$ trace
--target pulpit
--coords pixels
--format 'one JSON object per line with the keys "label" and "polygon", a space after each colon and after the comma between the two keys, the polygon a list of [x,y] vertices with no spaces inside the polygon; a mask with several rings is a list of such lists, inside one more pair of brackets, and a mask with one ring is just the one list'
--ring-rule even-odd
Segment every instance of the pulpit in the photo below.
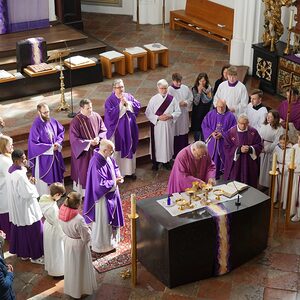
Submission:
{"label": "pulpit", "polygon": [[79,0],[55,0],[55,12],[59,20],[63,23],[67,25],[69,25],[77,29],[82,30],[83,30],[83,22],[81,16],[81,1]]}

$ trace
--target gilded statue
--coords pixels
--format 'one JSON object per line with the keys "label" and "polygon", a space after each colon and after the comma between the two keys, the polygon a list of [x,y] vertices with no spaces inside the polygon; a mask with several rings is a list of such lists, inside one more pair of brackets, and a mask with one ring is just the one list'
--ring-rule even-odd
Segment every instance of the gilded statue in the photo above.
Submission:
{"label": "gilded statue", "polygon": [[275,45],[279,40],[284,31],[284,28],[282,23],[281,22],[281,9],[284,5],[288,7],[292,5],[295,1],[296,0],[262,0],[265,4],[265,9],[264,14],[265,20],[264,25],[265,31],[263,35],[263,38],[264,46],[270,46],[270,51],[274,51],[275,49]]}

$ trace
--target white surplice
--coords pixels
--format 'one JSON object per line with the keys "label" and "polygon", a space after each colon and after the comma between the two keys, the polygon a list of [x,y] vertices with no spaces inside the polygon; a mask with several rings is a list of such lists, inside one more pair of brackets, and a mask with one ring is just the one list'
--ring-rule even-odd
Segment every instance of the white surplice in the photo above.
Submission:
{"label": "white surplice", "polygon": [[176,89],[171,86],[168,87],[168,93],[172,95],[178,102],[179,106],[179,102],[183,101],[185,102],[187,106],[185,107],[180,107],[181,113],[181,114],[177,119],[175,123],[175,136],[186,135],[189,131],[190,122],[189,119],[189,111],[191,111],[193,102],[193,95],[190,89],[186,85],[182,84],[181,84],[180,88]]}
{"label": "white surplice", "polygon": [[[180,115],[181,111],[177,100],[173,97],[172,101],[163,114],[170,114],[173,118],[166,121],[162,121],[158,120],[156,113],[158,109],[162,104],[165,100],[166,97],[164,97],[158,93],[151,98],[146,109],[145,114],[151,123],[154,124],[155,150],[156,161],[162,163],[168,163],[172,159],[174,152],[174,141],[175,127],[175,123]],[[150,153],[151,151],[151,144],[150,146]],[[151,139],[151,143],[153,142]]]}
{"label": "white surplice", "polygon": [[260,129],[260,128],[263,124],[266,118],[267,112],[268,114],[267,108],[263,106],[256,110],[255,108],[254,110],[252,103],[250,103],[247,105],[246,114],[248,117],[249,121],[249,125],[253,127],[258,130]]}
{"label": "white surplice", "polygon": [[42,219],[42,213],[39,205],[37,199],[39,196],[35,185],[31,184],[26,174],[27,170],[24,166],[21,170],[17,170],[8,175],[8,197],[9,201],[8,205],[9,209],[9,219],[14,225],[21,226],[30,225]]}
{"label": "white surplice", "polygon": [[67,222],[59,221],[61,225],[62,229],[66,236],[65,239],[65,245],[64,249],[65,253],[64,258],[65,258],[64,271],[64,293],[69,295],[74,298],[80,298],[84,294],[91,295],[97,286],[94,267],[93,267],[91,254],[89,246],[90,238],[90,231],[83,218],[79,213],[75,217]]}
{"label": "white surplice", "polygon": [[8,170],[9,168],[13,163],[11,158],[2,154],[0,154],[0,214],[7,213],[8,213],[8,203],[7,184]]}
{"label": "white surplice", "polygon": [[43,238],[44,248],[44,255],[45,269],[49,275],[54,276],[64,276],[64,243],[63,241],[64,235],[62,230],[58,219],[59,209],[57,205],[56,201],[52,200],[51,195],[42,195],[39,202],[42,212],[45,218],[44,227],[44,234]]}
{"label": "white surplice", "polygon": [[263,151],[260,155],[260,169],[259,184],[266,187],[269,187],[270,181],[269,171],[271,170],[273,152],[275,148],[278,143],[280,135],[284,134],[284,129],[280,126],[276,129],[272,128],[270,124],[263,124],[258,131],[262,139],[264,148],[263,147]]}
{"label": "white surplice", "polygon": [[296,169],[294,171],[293,186],[292,190],[291,209],[290,214],[292,215],[297,214],[297,215],[300,219],[300,148],[298,144],[298,143],[293,146],[293,147],[295,150],[295,165]]}
{"label": "white surplice", "polygon": [[240,114],[245,113],[249,100],[249,98],[247,90],[244,84],[239,81],[238,82],[234,87],[230,87],[228,83],[228,81],[225,81],[220,84],[214,97],[214,106],[216,106],[216,102],[220,99],[221,99],[225,100],[227,105],[229,109],[230,110],[234,109],[235,111],[234,113],[237,118]]}

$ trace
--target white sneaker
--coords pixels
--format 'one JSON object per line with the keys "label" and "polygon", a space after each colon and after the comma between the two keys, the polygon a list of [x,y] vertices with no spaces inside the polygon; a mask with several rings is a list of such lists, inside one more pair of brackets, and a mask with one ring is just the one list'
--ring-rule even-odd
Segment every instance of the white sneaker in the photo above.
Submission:
{"label": "white sneaker", "polygon": [[291,221],[294,222],[299,222],[300,221],[300,217],[296,214],[295,216],[291,218]]}
{"label": "white sneaker", "polygon": [[31,263],[39,264],[43,265],[44,263],[44,259],[45,258],[41,257],[37,259],[31,259]]}

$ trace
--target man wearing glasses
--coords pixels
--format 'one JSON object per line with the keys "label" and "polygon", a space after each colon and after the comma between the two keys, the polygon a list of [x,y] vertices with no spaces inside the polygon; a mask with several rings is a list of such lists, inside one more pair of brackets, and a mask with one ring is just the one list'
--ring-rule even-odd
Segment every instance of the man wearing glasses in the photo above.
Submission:
{"label": "man wearing glasses", "polygon": [[117,78],[113,83],[113,93],[106,99],[104,120],[107,131],[107,138],[111,140],[115,145],[115,151],[114,157],[122,175],[129,178],[136,179],[135,171],[136,169],[136,151],[138,143],[138,127],[136,121],[136,117],[140,109],[140,102],[135,99],[131,94],[125,92],[123,80]]}
{"label": "man wearing glasses", "polygon": [[169,170],[171,169],[170,162],[174,153],[174,145],[175,123],[181,113],[178,100],[168,93],[168,82],[164,79],[162,79],[157,82],[158,93],[151,98],[146,109],[145,113],[151,124],[151,156],[153,165],[152,169],[157,171],[160,163],[162,163],[165,168]]}
{"label": "man wearing glasses", "polygon": [[35,119],[30,130],[28,142],[28,159],[33,164],[32,175],[37,179],[36,185],[39,195],[49,194],[49,187],[52,183],[57,182],[63,183],[65,168],[62,153],[62,145],[64,138],[64,127],[55,119],[50,117],[50,111],[48,105],[45,103],[41,103],[37,105],[38,116]]}
{"label": "man wearing glasses", "polygon": [[92,223],[91,245],[94,252],[99,253],[106,253],[115,250],[120,240],[120,227],[124,225],[124,220],[118,184],[123,183],[123,178],[115,161],[112,157],[115,145],[109,140],[103,139],[100,142],[100,148],[95,150],[89,165],[86,185],[86,189],[83,212],[83,215],[87,224]]}

